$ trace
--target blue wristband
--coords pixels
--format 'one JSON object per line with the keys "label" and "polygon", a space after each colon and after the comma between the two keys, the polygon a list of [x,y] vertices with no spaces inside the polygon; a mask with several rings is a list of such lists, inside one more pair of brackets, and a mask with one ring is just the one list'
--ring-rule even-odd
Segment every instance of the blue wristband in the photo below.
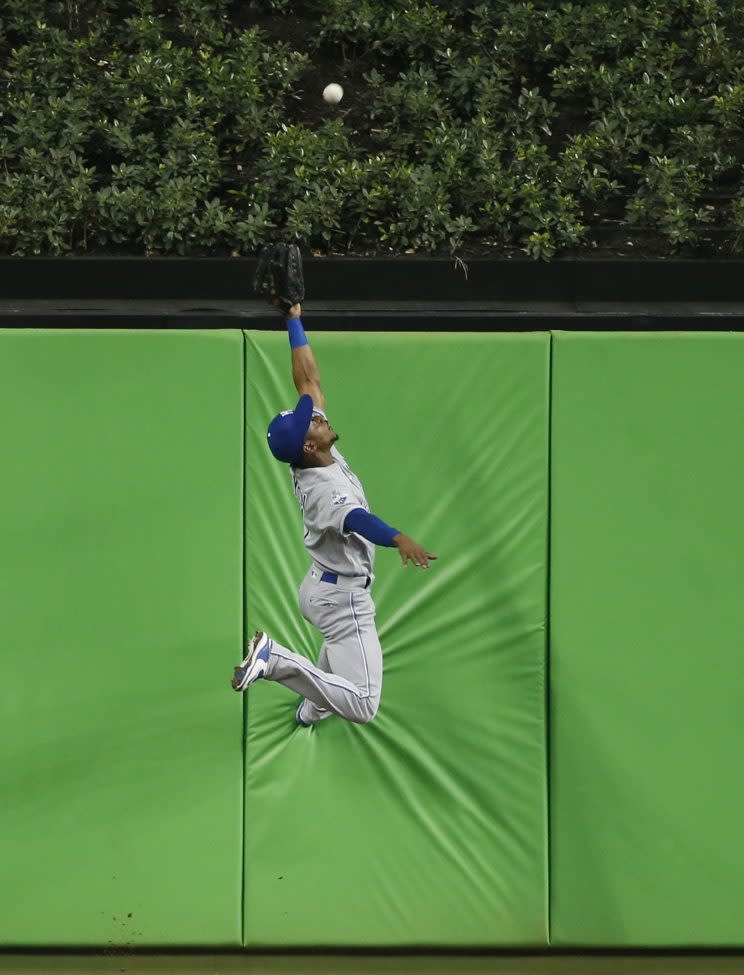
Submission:
{"label": "blue wristband", "polygon": [[288,331],[290,346],[294,349],[310,343],[305,334],[301,319],[298,317],[287,319],[286,323]]}

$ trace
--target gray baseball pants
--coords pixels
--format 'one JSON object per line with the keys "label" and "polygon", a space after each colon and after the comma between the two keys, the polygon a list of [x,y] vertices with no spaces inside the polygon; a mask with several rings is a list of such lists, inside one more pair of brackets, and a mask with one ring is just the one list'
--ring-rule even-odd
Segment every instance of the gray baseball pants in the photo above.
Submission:
{"label": "gray baseball pants", "polygon": [[282,683],[306,699],[302,706],[301,718],[306,723],[315,723],[334,714],[356,723],[366,723],[373,719],[379,707],[382,678],[382,651],[375,624],[375,607],[366,577],[339,577],[336,584],[319,581],[323,570],[313,563],[299,587],[299,605],[303,616],[318,629],[324,638],[317,665],[304,656],[293,652],[274,641],[265,678]]}

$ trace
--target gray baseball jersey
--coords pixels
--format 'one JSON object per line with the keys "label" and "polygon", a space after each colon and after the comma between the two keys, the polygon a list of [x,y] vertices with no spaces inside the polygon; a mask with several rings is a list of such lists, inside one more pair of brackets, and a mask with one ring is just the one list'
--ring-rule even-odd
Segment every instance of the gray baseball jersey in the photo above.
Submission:
{"label": "gray baseball jersey", "polygon": [[331,454],[335,463],[328,466],[304,469],[291,468],[294,489],[302,514],[304,525],[304,543],[314,562],[326,570],[345,576],[372,576],[375,557],[375,545],[355,532],[344,532],[343,524],[350,511],[359,508],[370,511],[361,483],[336,447],[332,445]]}

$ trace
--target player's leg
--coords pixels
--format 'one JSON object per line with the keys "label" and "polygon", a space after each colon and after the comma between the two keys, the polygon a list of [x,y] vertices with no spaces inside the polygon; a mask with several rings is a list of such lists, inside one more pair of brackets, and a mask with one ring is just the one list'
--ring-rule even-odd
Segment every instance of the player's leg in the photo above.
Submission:
{"label": "player's leg", "polygon": [[[315,724],[329,717],[333,716],[333,712],[327,709],[323,709],[314,704],[306,698],[302,698],[296,712],[296,716],[299,723],[308,726]],[[318,658],[317,665],[320,669],[326,671],[330,670],[327,652],[327,646],[324,642]]]}
{"label": "player's leg", "polygon": [[[298,722],[306,726],[312,725],[333,715],[331,710],[319,707],[306,698],[302,698],[296,710],[296,717]],[[308,605],[308,591],[311,587],[311,572],[309,571],[300,586],[298,594],[300,611],[305,619],[312,622],[308,615],[310,611]],[[328,663],[326,643],[324,643],[320,651],[317,662],[318,668],[324,671],[331,670]]]}
{"label": "player's leg", "polygon": [[[316,705],[320,709],[326,710],[357,723],[366,723],[375,715],[379,698],[366,680],[359,684],[337,673],[321,670],[302,655],[295,653],[272,640],[267,669],[263,677],[281,683]],[[349,640],[341,654],[346,659],[359,650]],[[371,669],[374,650],[369,641],[365,649],[368,658],[367,669]],[[359,671],[365,669],[364,664],[360,667],[347,668],[358,681],[362,675]]]}
{"label": "player's leg", "polygon": [[380,703],[383,666],[382,651],[375,623],[375,607],[369,590],[336,590],[333,597],[334,609],[324,607],[317,619],[316,624],[326,639],[324,646],[326,651],[327,667],[332,673],[346,678],[368,691],[369,697],[367,703],[368,721],[375,716]]}
{"label": "player's leg", "polygon": [[[308,699],[303,697],[300,701],[296,711],[296,718],[299,723],[307,727],[333,716],[334,712],[329,709],[319,707]],[[299,604],[302,614],[309,622],[313,622],[314,615],[308,604],[308,593],[318,586],[313,584],[311,571],[309,571],[299,590]],[[332,670],[328,658],[328,645],[324,642],[320,651],[317,662],[317,668],[327,672]]]}
{"label": "player's leg", "polygon": [[330,587],[324,591],[311,594],[308,599],[306,617],[323,633],[329,670],[322,670],[306,658],[273,641],[265,677],[284,684],[318,707],[358,723],[365,723],[373,718],[379,705],[382,675],[382,653],[374,622],[374,604],[367,590],[346,590]]}

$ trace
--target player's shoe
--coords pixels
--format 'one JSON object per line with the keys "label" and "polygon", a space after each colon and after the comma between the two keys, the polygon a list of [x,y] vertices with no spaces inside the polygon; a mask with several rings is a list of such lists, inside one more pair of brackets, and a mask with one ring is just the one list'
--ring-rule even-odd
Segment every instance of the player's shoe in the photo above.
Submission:
{"label": "player's shoe", "polygon": [[268,667],[269,656],[274,643],[263,631],[257,631],[249,643],[248,653],[239,666],[235,667],[231,686],[237,691],[243,691],[254,681],[264,676]]}
{"label": "player's shoe", "polygon": [[305,699],[302,699],[296,711],[296,721],[300,726],[305,727],[310,727],[310,723],[308,723],[302,720],[302,710],[305,703]]}
{"label": "player's shoe", "polygon": [[[316,722],[308,722],[303,720],[304,716],[303,709],[305,704],[308,703],[307,699],[303,698],[300,703],[296,711],[296,722],[303,727],[312,727]],[[316,709],[324,714],[326,713],[327,709],[320,708],[316,706]]]}

